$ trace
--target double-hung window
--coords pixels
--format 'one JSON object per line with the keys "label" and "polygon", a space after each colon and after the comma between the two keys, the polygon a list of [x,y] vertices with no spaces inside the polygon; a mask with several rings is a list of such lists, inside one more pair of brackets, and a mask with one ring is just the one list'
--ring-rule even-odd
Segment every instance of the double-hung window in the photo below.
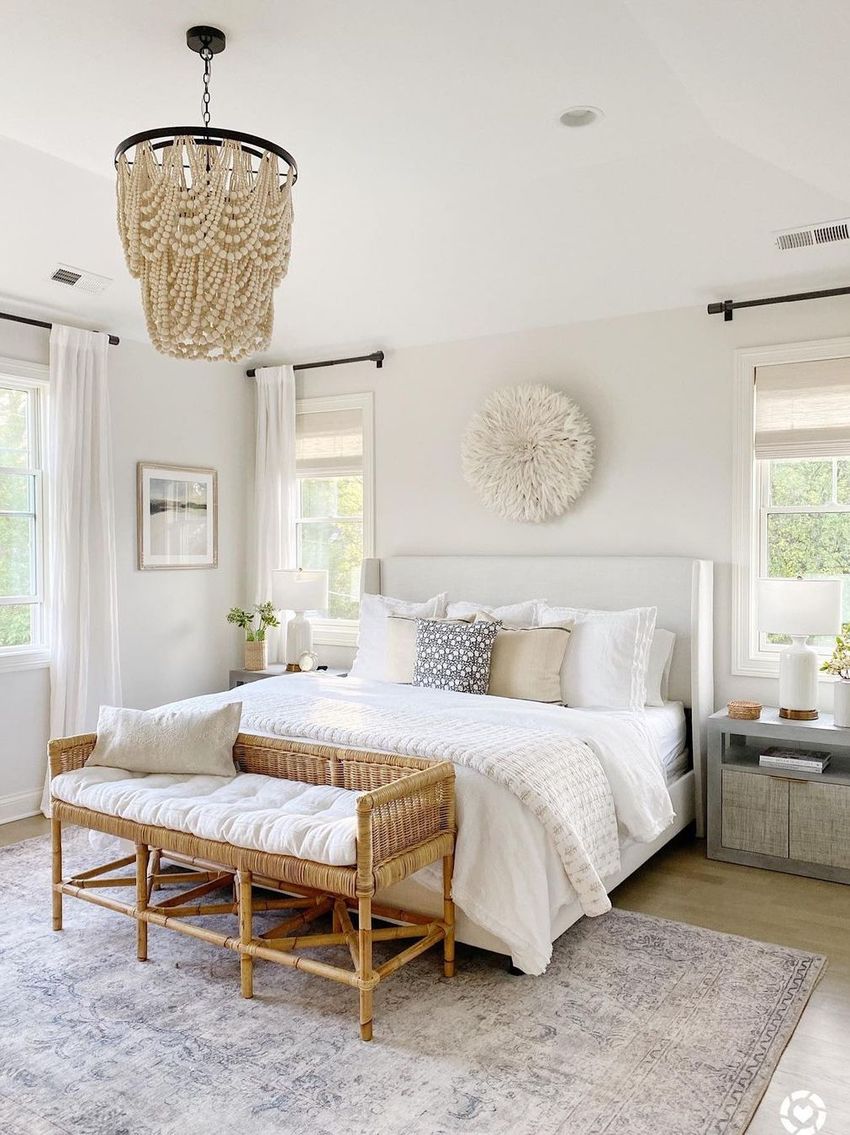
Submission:
{"label": "double-hung window", "polygon": [[44,578],[43,483],[44,434],[47,385],[39,376],[43,368],[0,360],[0,664],[10,664],[43,650],[45,646],[43,603]]}
{"label": "double-hung window", "polygon": [[373,412],[371,393],[299,400],[296,409],[296,464],[297,484],[296,553],[299,568],[328,571],[329,599],[327,615],[312,619],[316,644],[350,645],[355,642],[359,617],[361,568],[364,557],[373,556]]}
{"label": "double-hung window", "polygon": [[[739,541],[737,604],[737,672],[744,673],[775,672],[777,653],[787,639],[758,632],[754,582],[759,578],[844,578],[843,619],[850,622],[850,343],[806,344],[768,352],[741,352],[750,365],[739,375],[747,396],[738,409],[742,417],[739,462],[739,489],[743,505],[738,525]],[[814,639],[813,646],[825,655],[831,651],[832,638]]]}

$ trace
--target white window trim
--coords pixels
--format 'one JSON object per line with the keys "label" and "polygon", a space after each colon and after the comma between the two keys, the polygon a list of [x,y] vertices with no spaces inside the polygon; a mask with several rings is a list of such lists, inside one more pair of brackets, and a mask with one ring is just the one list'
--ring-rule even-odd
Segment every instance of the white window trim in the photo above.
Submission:
{"label": "white window trim", "polygon": [[[47,365],[0,356],[0,373],[5,384],[26,389],[39,388],[41,392],[41,409],[43,410],[49,386],[49,369]],[[50,654],[48,646],[43,641],[41,645],[20,647],[0,647],[0,673],[45,668],[50,665]],[[37,592],[42,598],[41,636],[44,640],[44,598],[46,587],[47,560],[46,555],[46,497],[42,477],[37,478],[37,540],[41,553],[38,566]],[[41,412],[36,428],[41,470],[46,472],[47,441],[45,414]]]}
{"label": "white window trim", "polygon": [[733,516],[732,579],[732,674],[742,676],[777,677],[779,669],[778,655],[760,650],[755,622],[755,582],[758,572],[760,500],[754,453],[754,388],[756,367],[850,357],[850,337],[834,339],[737,350],[735,354]]}
{"label": "white window trim", "polygon": [[[361,410],[363,425],[363,549],[364,559],[374,557],[375,536],[374,416],[374,397],[372,392],[297,399],[295,413],[310,413],[354,409]],[[360,621],[350,620],[311,619],[314,645],[322,645],[356,647]]]}

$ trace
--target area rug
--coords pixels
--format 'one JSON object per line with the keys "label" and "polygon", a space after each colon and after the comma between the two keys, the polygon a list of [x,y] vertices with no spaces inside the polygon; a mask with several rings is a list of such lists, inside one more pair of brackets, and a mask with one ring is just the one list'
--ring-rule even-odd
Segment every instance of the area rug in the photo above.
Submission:
{"label": "area rug", "polygon": [[[375,1041],[359,1041],[355,992],[293,970],[257,962],[254,1000],[240,999],[238,956],[151,926],[149,962],[135,961],[135,928],[131,919],[66,898],[64,931],[50,930],[49,845],[43,837],[0,850],[0,1130],[6,1135],[335,1135],[341,1131],[374,1135],[486,1135],[736,1135],[744,1131],[826,961],[814,955],[618,910],[577,924],[557,942],[551,967],[543,977],[513,977],[496,956],[461,948],[457,977],[444,980],[437,954],[421,956],[378,989],[375,1006]],[[83,832],[68,838],[67,866],[78,869],[92,861]]]}

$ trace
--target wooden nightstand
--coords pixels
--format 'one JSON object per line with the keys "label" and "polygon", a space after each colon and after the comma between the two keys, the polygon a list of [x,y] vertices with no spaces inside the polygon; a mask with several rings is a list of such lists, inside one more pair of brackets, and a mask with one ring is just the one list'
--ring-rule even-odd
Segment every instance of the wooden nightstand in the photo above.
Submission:
{"label": "wooden nightstand", "polygon": [[[274,676],[285,677],[292,673],[287,671],[284,664],[274,664],[261,671],[233,670],[229,671],[229,690],[245,684]],[[313,671],[323,676],[337,678],[346,677],[349,672],[345,669],[330,667]]]}
{"label": "wooden nightstand", "polygon": [[[758,721],[731,720],[725,710],[713,714],[708,721],[708,857],[753,866],[846,883],[850,883],[850,729],[836,728],[829,713],[815,721],[798,722],[781,719],[776,708],[765,707]],[[760,767],[759,754],[767,745],[831,751],[831,763],[822,774]]]}

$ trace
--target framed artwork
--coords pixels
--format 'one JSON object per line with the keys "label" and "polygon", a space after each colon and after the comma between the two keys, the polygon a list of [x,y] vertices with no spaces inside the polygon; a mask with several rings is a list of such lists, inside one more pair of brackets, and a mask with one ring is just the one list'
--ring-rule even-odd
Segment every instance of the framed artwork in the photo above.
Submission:
{"label": "framed artwork", "polygon": [[211,469],[138,462],[137,467],[137,530],[138,568],[142,570],[204,568],[216,568],[218,556],[218,521],[217,472]]}

